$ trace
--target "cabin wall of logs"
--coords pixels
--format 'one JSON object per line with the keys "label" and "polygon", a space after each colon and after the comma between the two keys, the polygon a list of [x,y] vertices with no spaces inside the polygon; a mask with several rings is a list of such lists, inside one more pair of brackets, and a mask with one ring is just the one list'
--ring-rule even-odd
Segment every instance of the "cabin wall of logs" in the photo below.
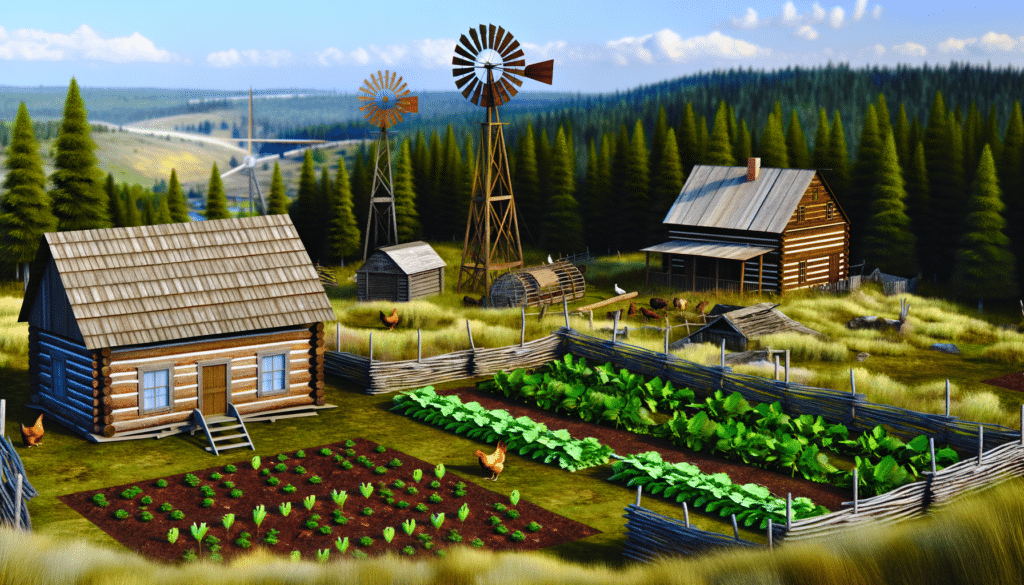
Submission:
{"label": "cabin wall of logs", "polygon": [[[110,438],[121,433],[176,423],[185,424],[198,406],[198,364],[218,360],[230,360],[228,399],[242,415],[302,405],[324,406],[324,344],[323,323],[290,329],[258,332],[202,341],[194,340],[142,348],[105,348],[91,352],[83,346],[43,331],[30,328],[30,351],[39,357],[30,373],[39,390],[35,395],[37,401],[58,414],[78,432],[84,435],[95,434]],[[153,363],[172,364],[171,410],[152,414],[142,413],[140,406],[140,368]],[[289,387],[286,392],[265,396],[257,396],[258,372],[257,353],[288,352]],[[53,387],[53,370],[63,366],[66,380],[63,390]]]}

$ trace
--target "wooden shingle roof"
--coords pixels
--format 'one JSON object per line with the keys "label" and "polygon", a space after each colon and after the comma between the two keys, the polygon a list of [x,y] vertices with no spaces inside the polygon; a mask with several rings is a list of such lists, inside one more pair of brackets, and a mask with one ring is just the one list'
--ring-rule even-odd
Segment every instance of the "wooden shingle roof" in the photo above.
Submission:
{"label": "wooden shingle roof", "polygon": [[782,233],[817,171],[809,169],[783,169],[762,167],[755,181],[746,181],[747,167],[696,165],[688,177],[679,195],[664,220],[664,224],[706,227],[774,233]]}
{"label": "wooden shingle roof", "polygon": [[791,331],[820,337],[822,334],[788,317],[775,308],[779,305],[765,302],[723,313],[692,335],[694,336],[706,330],[720,330],[724,328],[731,328],[744,337],[749,339],[771,334]]}
{"label": "wooden shingle roof", "polygon": [[[38,260],[47,264],[53,260],[87,348],[119,347],[298,325],[334,320],[335,316],[315,270],[289,217],[283,214],[244,218],[135,227],[47,233]],[[27,292],[20,319],[26,321],[39,289],[36,270]]]}
{"label": "wooden shingle roof", "polygon": [[422,241],[417,241],[386,247],[379,248],[372,254],[383,254],[390,258],[405,275],[417,274],[424,271],[439,268],[444,268],[446,265],[444,261],[433,249],[430,245]]}

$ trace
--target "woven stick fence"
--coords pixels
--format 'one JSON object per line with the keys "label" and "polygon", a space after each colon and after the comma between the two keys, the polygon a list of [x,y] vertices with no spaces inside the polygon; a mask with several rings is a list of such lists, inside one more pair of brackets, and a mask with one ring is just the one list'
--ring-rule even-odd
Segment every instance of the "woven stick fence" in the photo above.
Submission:
{"label": "woven stick fence", "polygon": [[615,367],[625,368],[631,372],[671,380],[674,385],[688,387],[699,394],[721,389],[727,393],[738,392],[751,402],[780,402],[787,411],[803,414],[820,415],[828,421],[845,423],[851,430],[864,431],[880,424],[887,425],[893,433],[906,439],[925,434],[962,451],[977,450],[979,425],[984,427],[983,439],[985,449],[1019,438],[1019,431],[999,425],[963,421],[951,416],[923,413],[893,406],[868,402],[863,394],[810,386],[729,372],[721,366],[703,366],[674,356],[619,342],[588,336],[571,329],[561,328],[556,334],[564,337],[563,351],[593,363],[611,362]]}
{"label": "woven stick fence", "polygon": [[660,557],[684,554],[687,555],[704,552],[715,548],[738,547],[751,548],[761,546],[756,543],[712,532],[700,530],[683,521],[659,514],[635,504],[629,504],[624,515],[626,519],[627,538],[623,550],[623,555],[634,560],[650,562]]}
{"label": "woven stick fence", "polygon": [[[28,500],[38,496],[38,492],[28,481],[23,464],[9,438],[0,435],[0,523],[17,527],[24,530],[31,530],[31,522],[27,506]],[[0,422],[4,419],[5,401],[0,400]]]}

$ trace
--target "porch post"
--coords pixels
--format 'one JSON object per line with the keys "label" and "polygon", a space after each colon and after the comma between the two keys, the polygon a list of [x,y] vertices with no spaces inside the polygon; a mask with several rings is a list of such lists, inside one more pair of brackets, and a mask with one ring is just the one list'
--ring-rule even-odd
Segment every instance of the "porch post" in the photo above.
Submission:
{"label": "porch post", "polygon": [[715,285],[714,287],[716,291],[719,289],[719,266],[720,260],[716,256],[715,261]]}
{"label": "porch post", "polygon": [[744,291],[745,275],[745,270],[746,260],[741,262],[741,270],[740,291],[741,295]]}
{"label": "porch post", "polygon": [[650,251],[645,251],[645,287],[649,286],[649,269],[650,255]]}
{"label": "porch post", "polygon": [[758,276],[758,293],[762,293],[762,286],[763,264],[763,258],[764,254],[759,255]]}

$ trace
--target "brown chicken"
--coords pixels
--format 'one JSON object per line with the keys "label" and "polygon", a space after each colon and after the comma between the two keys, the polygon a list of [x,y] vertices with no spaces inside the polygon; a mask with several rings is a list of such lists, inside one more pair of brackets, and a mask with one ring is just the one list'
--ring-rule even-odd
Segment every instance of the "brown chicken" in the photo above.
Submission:
{"label": "brown chicken", "polygon": [[687,300],[676,297],[673,300],[673,305],[677,310],[681,311],[685,310],[688,304]]}
{"label": "brown chicken", "polygon": [[636,315],[637,310],[633,302],[631,300],[629,306],[627,313],[627,316],[632,317]]}
{"label": "brown chicken", "polygon": [[399,317],[397,313],[397,308],[395,308],[390,316],[385,315],[384,311],[380,311],[380,319],[383,324],[387,327],[389,331],[393,330],[399,321]]}
{"label": "brown chicken", "polygon": [[497,482],[498,475],[503,471],[506,454],[507,446],[503,443],[499,441],[495,450],[492,454],[486,455],[482,450],[476,450],[475,454],[482,469],[492,471],[492,475],[489,479]]}
{"label": "brown chicken", "polygon": [[704,300],[703,300],[697,305],[696,310],[699,314],[704,315],[706,310],[707,310],[708,305],[708,301]]}
{"label": "brown chicken", "polygon": [[41,440],[44,434],[44,430],[42,420],[44,414],[40,414],[32,427],[27,427],[21,424],[21,431],[24,443],[29,448],[34,446],[41,445]]}
{"label": "brown chicken", "polygon": [[660,320],[663,317],[656,312],[645,307],[640,306],[639,310],[644,318],[645,322],[650,319]]}
{"label": "brown chicken", "polygon": [[668,302],[664,299],[655,297],[650,299],[650,305],[651,309],[655,310],[659,310],[664,309],[668,307]]}

